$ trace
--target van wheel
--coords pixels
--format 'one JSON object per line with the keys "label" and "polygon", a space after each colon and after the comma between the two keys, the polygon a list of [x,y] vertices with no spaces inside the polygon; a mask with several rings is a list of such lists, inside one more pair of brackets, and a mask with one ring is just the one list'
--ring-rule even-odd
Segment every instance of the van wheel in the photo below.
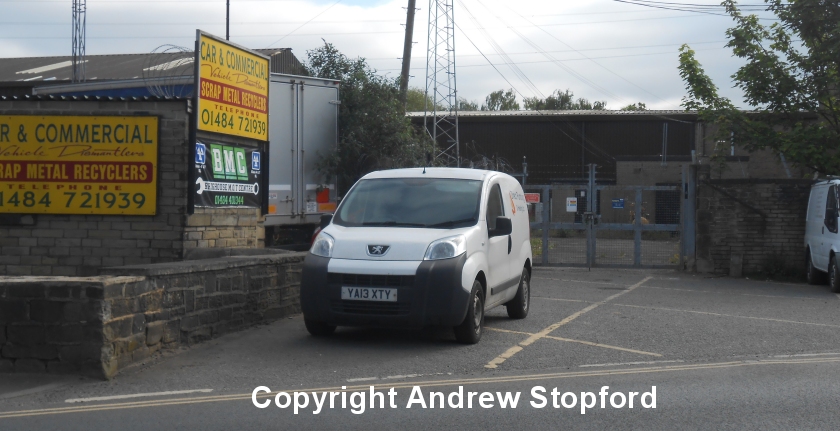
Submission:
{"label": "van wheel", "polygon": [[506,306],[508,316],[513,319],[524,319],[528,315],[530,303],[530,275],[526,267],[523,269],[518,288],[515,297],[505,304]]}
{"label": "van wheel", "polygon": [[304,319],[304,321],[307,331],[313,336],[319,337],[328,336],[334,333],[336,329],[336,326],[326,324],[322,322],[315,321],[307,319]]}
{"label": "van wheel", "polygon": [[820,271],[814,267],[809,249],[806,253],[806,276],[808,284],[814,285],[821,284],[825,283],[825,275]]}
{"label": "van wheel", "polygon": [[830,290],[836,293],[840,293],[840,269],[838,266],[838,258],[836,254],[830,260],[829,265],[829,269],[828,273]]}
{"label": "van wheel", "polygon": [[473,283],[468,309],[464,321],[459,325],[454,328],[455,339],[462,344],[475,344],[479,342],[483,331],[484,319],[484,301],[481,283],[477,280]]}

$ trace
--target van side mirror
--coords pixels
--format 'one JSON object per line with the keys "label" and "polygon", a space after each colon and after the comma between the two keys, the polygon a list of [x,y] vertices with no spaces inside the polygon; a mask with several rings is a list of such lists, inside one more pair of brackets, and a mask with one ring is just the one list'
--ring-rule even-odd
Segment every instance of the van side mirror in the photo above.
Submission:
{"label": "van side mirror", "polygon": [[321,230],[325,228],[330,224],[333,217],[333,215],[331,214],[325,214],[321,216],[319,225]]}
{"label": "van side mirror", "polygon": [[510,235],[512,232],[512,222],[510,218],[506,217],[497,217],[496,222],[496,228],[489,231],[489,237],[493,237]]}

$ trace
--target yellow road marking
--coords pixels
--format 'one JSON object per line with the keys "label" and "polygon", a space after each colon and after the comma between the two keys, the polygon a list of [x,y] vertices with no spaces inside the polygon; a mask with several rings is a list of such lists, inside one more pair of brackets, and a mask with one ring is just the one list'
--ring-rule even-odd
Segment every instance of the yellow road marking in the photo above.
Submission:
{"label": "yellow road marking", "polygon": [[586,313],[614,299],[633,291],[644,283],[653,278],[652,276],[647,276],[642,280],[626,289],[603,300],[590,305],[583,309],[567,317],[561,321],[551,325],[538,332],[531,335],[517,346],[512,347],[502,354],[492,360],[485,365],[486,368],[497,368],[500,364],[504,362],[515,354],[522,350],[522,348],[516,349],[518,346],[526,347],[538,340],[545,337],[550,333],[560,327],[565,325]]}
{"label": "yellow road marking", "polygon": [[[617,369],[550,373],[513,376],[505,376],[465,379],[459,379],[413,382],[385,385],[380,385],[378,390],[414,388],[414,386],[423,387],[432,387],[516,382],[539,380],[639,374],[731,368],[747,366],[827,363],[840,362],[839,358],[816,358],[779,360],[735,361],[718,363],[663,366]],[[227,401],[251,400],[252,393],[244,393],[219,396],[197,397],[150,401],[106,404],[72,407],[31,410],[0,412],[0,419],[19,417],[88,412],[150,407],[154,407]],[[273,398],[279,392],[322,392],[326,391],[347,392],[359,390],[368,390],[371,385],[359,385],[357,386],[348,386],[344,389],[337,387],[311,388],[294,388],[258,395],[258,399]]]}
{"label": "yellow road marking", "polygon": [[[660,354],[632,349],[609,345],[581,340],[571,339],[547,335],[546,338],[567,342],[577,343],[592,346],[605,348],[629,352],[639,354],[659,357],[663,356]],[[531,333],[508,330],[497,328],[486,327],[486,329],[501,332],[512,333],[526,335],[534,335]]]}
{"label": "yellow road marking", "polygon": [[660,307],[643,306],[624,304],[610,304],[614,306],[647,309],[690,313],[725,317],[729,317],[777,322],[784,323],[802,324],[804,325],[840,328],[840,325],[796,321],[788,320],[759,317],[725,314],[719,313],[689,310]]}

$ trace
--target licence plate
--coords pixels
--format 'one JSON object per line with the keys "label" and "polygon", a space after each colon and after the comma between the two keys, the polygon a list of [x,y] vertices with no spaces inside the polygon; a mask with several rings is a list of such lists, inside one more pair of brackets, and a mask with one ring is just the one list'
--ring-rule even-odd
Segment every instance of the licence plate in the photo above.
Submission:
{"label": "licence plate", "polygon": [[348,287],[343,286],[341,289],[341,299],[346,300],[380,301],[387,302],[397,302],[397,289],[387,288]]}

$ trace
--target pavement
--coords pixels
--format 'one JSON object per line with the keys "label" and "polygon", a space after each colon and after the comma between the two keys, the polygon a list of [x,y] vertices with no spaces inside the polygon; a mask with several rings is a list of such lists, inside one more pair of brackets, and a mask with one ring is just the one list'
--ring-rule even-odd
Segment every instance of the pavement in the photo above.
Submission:
{"label": "pavement", "polygon": [[[472,346],[457,345],[450,330],[434,329],[419,331],[341,328],[330,338],[312,338],[298,315],[166,354],[122,372],[112,381],[48,375],[0,375],[0,430],[35,429],[187,429],[274,428],[425,429],[436,426],[482,429],[624,428],[629,429],[837,429],[840,417],[840,298],[825,287],[729,278],[713,278],[664,270],[535,268],[532,280],[532,304],[528,319],[510,320],[502,307],[488,312],[482,342]],[[274,406],[276,392],[308,392],[296,400],[309,402],[299,412]],[[475,391],[472,408],[428,407],[431,400],[458,399],[459,386],[465,397]],[[311,393],[336,392],[334,408],[323,407],[318,413]],[[551,389],[579,397],[574,407],[553,406]],[[636,391],[634,407],[613,408],[608,400],[615,391],[617,403]],[[370,408],[370,385],[383,395],[383,408]],[[519,393],[518,406],[502,408],[497,397]],[[641,406],[641,396],[656,387],[656,408]],[[597,405],[581,413],[582,400],[591,392]],[[478,401],[483,391],[494,399],[492,407],[483,408]],[[604,409],[599,406],[601,387],[608,386]],[[351,407],[367,396],[363,413]],[[255,388],[261,386],[268,388],[252,400]],[[386,393],[395,390],[393,409]],[[545,407],[531,391],[546,397]],[[254,403],[272,402],[264,409]]]}

